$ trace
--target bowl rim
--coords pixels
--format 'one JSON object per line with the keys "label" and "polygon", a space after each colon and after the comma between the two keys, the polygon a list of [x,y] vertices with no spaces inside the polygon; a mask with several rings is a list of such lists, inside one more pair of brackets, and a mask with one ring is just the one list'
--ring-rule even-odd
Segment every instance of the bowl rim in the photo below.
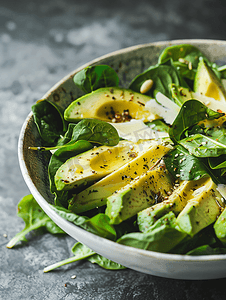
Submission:
{"label": "bowl rim", "polygon": [[[141,249],[120,244],[102,237],[96,235],[70,222],[63,218],[54,211],[46,200],[42,196],[36,188],[33,182],[28,173],[24,158],[23,151],[23,140],[27,125],[33,115],[31,111],[27,116],[24,122],[20,131],[18,142],[18,156],[19,164],[23,178],[31,193],[34,197],[38,203],[47,214],[50,218],[59,219],[61,223],[68,227],[68,225],[73,230],[76,226],[76,230],[82,234],[85,234],[90,239],[94,238],[100,242],[106,244],[110,247],[114,247],[120,251],[128,251],[132,253],[147,257],[168,261],[180,261],[193,262],[200,263],[204,261],[218,261],[226,259],[226,254],[205,255],[193,256],[189,255],[179,254],[164,253]],[[200,44],[207,44],[226,45],[226,41],[222,40],[204,39],[180,39],[176,40],[172,40],[141,44],[124,48],[101,56],[88,62],[77,68],[64,77],[60,80],[51,88],[46,92],[42,98],[46,98],[58,87],[66,80],[70,78],[74,74],[82,69],[99,61],[106,58],[116,56],[119,54],[128,52],[135,50],[139,48],[143,48],[153,46],[162,46],[172,44],[188,44],[190,43],[199,45]]]}

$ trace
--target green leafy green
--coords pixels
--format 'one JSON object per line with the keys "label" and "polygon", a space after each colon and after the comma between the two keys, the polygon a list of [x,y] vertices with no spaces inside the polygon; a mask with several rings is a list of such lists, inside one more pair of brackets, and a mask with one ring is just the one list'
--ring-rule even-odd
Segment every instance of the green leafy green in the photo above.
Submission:
{"label": "green leafy green", "polygon": [[64,265],[75,262],[81,260],[85,259],[95,254],[91,249],[84,245],[78,242],[73,246],[72,250],[71,250],[74,255],[74,256],[59,262],[55,263],[54,264],[47,267],[45,267],[43,271],[46,273]]}
{"label": "green leafy green", "polygon": [[78,242],[73,246],[71,251],[74,255],[74,256],[59,262],[47,267],[43,270],[45,273],[53,270],[64,265],[78,261],[84,259],[97,264],[103,268],[111,270],[116,270],[125,269],[125,267],[120,264],[114,262],[96,253],[86,246]]}
{"label": "green leafy green", "polygon": [[171,59],[163,64],[158,64],[149,68],[149,69],[140,74],[133,79],[129,86],[129,88],[136,92],[140,92],[140,88],[143,83],[148,79],[152,79],[154,83],[153,88],[148,91],[147,94],[153,97],[157,91],[160,92],[169,98],[172,99],[171,91],[170,89],[170,85],[174,83],[175,84],[179,86],[187,86],[183,79],[180,75],[175,67],[171,61]]}
{"label": "green leafy green", "polygon": [[62,148],[66,148],[66,151],[72,151],[68,149],[76,147],[76,142],[79,140],[83,140],[88,141],[91,143],[95,143],[103,145],[113,146],[117,145],[120,139],[117,131],[111,124],[101,120],[93,119],[83,119],[78,123],[74,126],[69,126],[68,130],[63,138],[58,142],[60,143],[53,147],[30,147],[31,150],[36,150],[43,151],[54,150]]}
{"label": "green leafy green", "polygon": [[34,106],[33,104],[32,109],[34,120],[40,135],[44,142],[46,142],[50,145],[55,144],[59,138],[61,134],[62,134],[66,131],[67,123],[64,119],[63,115],[63,111],[61,107],[54,103],[45,99],[40,101],[38,101]]}
{"label": "green leafy green", "polygon": [[196,134],[181,140],[178,142],[184,147],[192,154],[197,157],[217,157],[223,154],[226,154],[226,139],[224,135],[220,140],[220,136],[216,139],[210,136],[206,136],[202,134]]}
{"label": "green leafy green", "polygon": [[110,124],[106,122],[100,120],[94,119],[84,119],[81,121],[75,126],[73,131],[71,140],[86,140],[93,143],[97,143],[103,145],[114,146],[118,144],[119,140],[119,136],[117,130]]}
{"label": "green leafy green", "polygon": [[99,88],[106,87],[118,86],[119,80],[117,73],[110,67],[106,65],[99,65],[95,66],[89,66],[80,71],[75,75],[73,79],[75,84],[80,88],[86,93],[89,93]]}
{"label": "green leafy green", "polygon": [[100,213],[90,218],[87,216],[83,215],[77,215],[62,207],[51,206],[53,207],[51,208],[55,211],[63,218],[86,230],[86,231],[91,232],[99,236],[107,238],[111,240],[115,240],[117,235],[113,225],[110,225],[110,219],[105,214],[101,213]]}
{"label": "green leafy green", "polygon": [[105,269],[112,270],[120,270],[125,269],[127,268],[122,265],[106,258],[98,254],[95,254],[91,256],[86,259],[92,263],[95,263],[99,265],[101,267]]}
{"label": "green leafy green", "polygon": [[211,246],[207,245],[203,245],[201,246],[191,250],[187,253],[185,254],[190,255],[211,255],[222,254],[226,254],[226,248],[222,248],[220,247],[212,248]]}
{"label": "green leafy green", "polygon": [[182,106],[176,118],[173,123],[171,128],[169,130],[169,134],[172,141],[176,143],[183,138],[183,133],[191,127],[197,124],[201,121],[207,119],[209,120],[216,119],[224,115],[223,113],[219,113],[212,110],[207,107],[199,101],[197,100],[192,99],[185,102]]}
{"label": "green leafy green", "polygon": [[147,250],[161,252],[165,253],[170,251],[174,247],[182,240],[186,237],[186,233],[180,231],[178,227],[176,222],[176,218],[173,212],[169,212],[169,213],[165,215],[158,220],[151,226],[149,228],[146,232],[135,232],[123,235],[117,242],[121,244],[133,247]]}
{"label": "green leafy green", "polygon": [[210,176],[216,184],[220,183],[224,183],[225,181],[218,172],[213,172],[208,166],[208,161],[204,159],[195,157],[191,154],[181,145],[176,145],[173,150],[166,154],[164,161],[168,170],[175,178],[188,181],[193,180],[197,180],[205,176]]}
{"label": "green leafy green", "polygon": [[15,246],[15,244],[19,242],[20,241],[27,241],[26,236],[28,233],[32,231],[40,228],[44,228],[45,229],[49,232],[53,234],[62,234],[65,232],[55,224],[45,213],[38,204],[32,195],[26,195],[28,196],[23,197],[21,201],[19,202],[18,207],[18,211],[17,215],[23,219],[25,223],[25,228],[20,232],[15,235],[15,237],[11,239],[7,245],[7,248],[11,248]]}

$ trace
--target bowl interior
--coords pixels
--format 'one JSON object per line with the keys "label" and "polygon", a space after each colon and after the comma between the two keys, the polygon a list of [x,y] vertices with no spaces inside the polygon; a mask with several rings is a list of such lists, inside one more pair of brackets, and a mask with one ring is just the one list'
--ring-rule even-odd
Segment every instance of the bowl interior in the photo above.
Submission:
{"label": "bowl interior", "polygon": [[[30,113],[24,123],[21,132],[18,145],[20,167],[25,180],[31,192],[34,196],[39,204],[50,217],[64,230],[73,237],[91,248],[106,257],[133,269],[154,275],[174,278],[199,279],[217,278],[226,276],[226,255],[220,255],[196,257],[191,257],[180,255],[175,255],[165,254],[142,250],[124,246],[93,235],[59,217],[51,208],[47,203],[53,203],[53,196],[50,191],[49,187],[48,170],[48,162],[50,158],[50,154],[45,152],[32,151],[27,148],[31,146],[41,146],[39,135],[36,126],[33,121],[32,113]],[[212,61],[216,61],[220,63],[226,62],[226,42],[222,41],[202,40],[179,40],[175,41],[160,42],[136,46],[121,50],[101,57],[77,69],[64,78],[46,93],[43,97],[65,108],[74,100],[82,95],[82,91],[73,84],[73,76],[80,70],[89,65],[105,64],[111,66],[118,74],[120,81],[119,86],[127,88],[132,79],[150,66],[156,64],[160,53],[165,47],[175,44],[182,44],[186,43],[195,45]]]}

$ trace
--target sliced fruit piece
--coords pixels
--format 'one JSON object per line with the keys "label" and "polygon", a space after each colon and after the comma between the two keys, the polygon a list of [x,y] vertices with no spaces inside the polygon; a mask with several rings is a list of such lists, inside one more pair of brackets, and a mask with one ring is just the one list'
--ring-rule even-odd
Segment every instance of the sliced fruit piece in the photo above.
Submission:
{"label": "sliced fruit piece", "polygon": [[220,214],[224,204],[221,199],[222,198],[220,194],[216,189],[216,185],[210,177],[204,181],[202,185],[195,189],[191,195],[189,200],[184,208],[180,213],[177,218],[177,222],[180,228],[185,232],[191,236],[193,236],[202,229],[215,222],[217,218]]}
{"label": "sliced fruit piece", "polygon": [[106,204],[106,200],[109,196],[122,187],[154,166],[171,148],[158,144],[157,142],[153,141],[151,147],[144,153],[140,155],[131,161],[127,163],[117,170],[108,175],[94,184],[78,194],[74,196],[70,204],[68,209],[76,213],[80,213]]}
{"label": "sliced fruit piece", "polygon": [[88,151],[76,156],[69,159],[58,169],[55,175],[55,183],[57,190],[67,190],[78,187],[82,184],[86,184],[93,181],[98,180],[103,177],[118,169],[123,165],[137,157],[139,153],[142,153],[151,146],[151,142],[148,140],[140,140],[137,144],[130,141],[120,141],[117,146],[102,146],[94,148]]}
{"label": "sliced fruit piece", "polygon": [[65,111],[64,116],[67,121],[76,121],[85,118],[94,118],[99,119],[104,121],[121,122],[128,121],[131,119],[141,119],[148,122],[149,116],[152,119],[158,118],[145,109],[145,103],[149,101],[151,97],[127,89],[123,89],[116,87],[109,87],[107,88],[101,88],[83,96],[71,103]]}
{"label": "sliced fruit piece", "polygon": [[176,188],[171,194],[172,195],[168,195],[168,199],[165,200],[139,212],[138,214],[137,221],[139,228],[140,231],[144,232],[148,230],[157,220],[170,211],[173,211],[176,215],[180,213],[180,212],[185,206],[189,197],[192,192],[191,189],[194,184],[198,184],[193,181],[181,181],[179,187]]}
{"label": "sliced fruit piece", "polygon": [[223,85],[216,75],[203,59],[201,61],[200,59],[198,66],[197,71],[194,82],[194,91],[199,93],[205,96],[215,98],[213,99],[221,101],[225,102],[226,100],[226,92]]}
{"label": "sliced fruit piece", "polygon": [[134,179],[133,181],[117,191],[107,198],[107,207],[105,213],[110,219],[110,224],[118,224],[127,219],[135,215],[140,211],[155,204],[157,202],[163,201],[164,197],[168,196],[167,192],[170,191],[171,192],[173,187],[172,178],[169,173],[166,169],[164,163],[157,166]]}
{"label": "sliced fruit piece", "polygon": [[222,243],[225,247],[226,245],[226,208],[225,208],[218,218],[214,225],[214,230],[217,237]]}

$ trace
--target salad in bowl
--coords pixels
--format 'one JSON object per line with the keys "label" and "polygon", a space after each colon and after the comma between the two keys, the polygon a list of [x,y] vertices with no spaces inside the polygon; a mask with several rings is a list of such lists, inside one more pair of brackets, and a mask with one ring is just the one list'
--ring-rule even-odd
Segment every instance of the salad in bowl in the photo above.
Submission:
{"label": "salad in bowl", "polygon": [[[54,222],[80,242],[75,245],[73,252],[75,256],[84,252],[82,258],[88,258],[92,261],[97,253],[112,261],[112,268],[117,269],[128,267],[155,275],[177,278],[213,278],[223,275],[224,269],[208,276],[201,269],[194,276],[199,264],[208,261],[206,268],[210,268],[216,259],[220,258],[218,264],[225,260],[226,248],[226,211],[225,207],[226,189],[226,95],[224,84],[226,77],[226,67],[220,60],[209,58],[207,45],[214,48],[214,42],[175,41],[139,46],[109,55],[84,66],[64,79],[32,107],[32,112],[28,117],[21,132],[19,154],[22,172],[34,198]],[[172,263],[173,274],[170,275],[167,267]],[[222,52],[225,45],[222,41]],[[187,263],[191,266],[188,272]]]}

